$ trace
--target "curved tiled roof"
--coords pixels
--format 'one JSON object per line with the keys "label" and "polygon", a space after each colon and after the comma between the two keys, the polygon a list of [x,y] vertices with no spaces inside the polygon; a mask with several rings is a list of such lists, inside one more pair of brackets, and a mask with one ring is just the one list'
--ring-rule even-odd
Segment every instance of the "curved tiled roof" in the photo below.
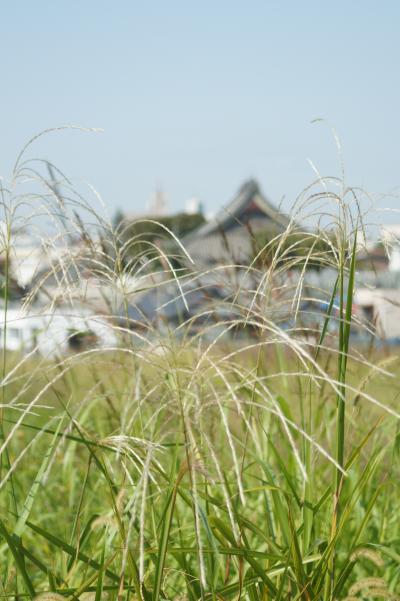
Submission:
{"label": "curved tiled roof", "polygon": [[218,262],[235,261],[240,262],[248,260],[252,250],[252,244],[250,232],[271,228],[277,233],[282,232],[287,228],[290,222],[289,218],[274,207],[270,201],[263,195],[258,184],[255,180],[248,180],[240,189],[237,195],[228,205],[221,209],[214,218],[184,238],[182,242],[192,258],[205,262]]}

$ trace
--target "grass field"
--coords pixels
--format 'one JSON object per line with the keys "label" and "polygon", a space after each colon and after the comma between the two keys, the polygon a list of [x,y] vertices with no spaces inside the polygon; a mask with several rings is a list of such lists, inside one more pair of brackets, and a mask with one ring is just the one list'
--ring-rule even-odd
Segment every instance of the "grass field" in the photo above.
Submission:
{"label": "grass field", "polygon": [[[356,598],[387,596],[397,590],[399,570],[398,481],[398,441],[396,420],[355,391],[348,395],[343,470],[347,471],[336,503],[332,485],[337,471],[328,455],[334,456],[337,415],[335,393],[328,384],[319,386],[300,371],[305,367],[288,353],[279,356],[287,372],[299,374],[280,376],[273,351],[258,350],[226,359],[221,351],[214,351],[199,370],[198,363],[205,355],[177,347],[147,357],[140,363],[122,353],[73,358],[66,373],[50,364],[39,368],[42,380],[29,380],[39,367],[31,363],[16,370],[8,386],[10,399],[20,396],[21,409],[7,410],[4,423],[8,454],[3,452],[1,501],[3,596],[33,596],[41,591],[56,591],[72,599],[92,590],[93,598],[203,598],[296,599],[343,598],[357,589]],[[374,354],[371,368],[349,361],[349,381],[366,395],[381,398],[388,407],[396,407],[399,390],[398,379],[379,373],[379,364],[398,374],[399,357]],[[22,408],[42,392],[33,415],[21,415]]]}
{"label": "grass field", "polygon": [[[398,412],[400,355],[392,350],[355,347],[351,335],[354,276],[357,266],[357,238],[361,216],[344,200],[350,192],[340,184],[338,192],[308,193],[319,204],[334,201],[337,212],[323,246],[309,244],[307,254],[282,256],[284,245],[274,239],[272,259],[256,269],[267,276],[266,285],[253,293],[263,301],[248,307],[235,327],[252,323],[253,336],[239,343],[193,336],[157,335],[142,339],[120,327],[121,345],[108,350],[96,348],[50,360],[3,351],[0,448],[0,598],[147,600],[316,600],[400,598],[399,439]],[[273,283],[289,269],[304,272],[308,262],[329,264],[337,272],[337,286],[328,292],[325,319],[308,340],[303,331],[282,329],[267,318]],[[7,266],[12,240],[12,221],[27,198],[4,193],[6,221],[4,250]],[[140,261],[123,266],[117,245],[114,257],[104,257],[103,277],[119,285],[123,269],[139,269]],[[62,211],[61,229],[66,228],[66,207],[57,203],[55,215]],[[26,172],[20,157],[14,175],[14,182]],[[71,222],[78,230],[85,226],[72,215]],[[329,325],[335,319],[337,327],[333,336]],[[171,265],[171,279],[180,280]],[[315,237],[316,242],[325,236],[322,229]],[[9,275],[5,270],[6,293]],[[294,319],[299,318],[293,302]]]}

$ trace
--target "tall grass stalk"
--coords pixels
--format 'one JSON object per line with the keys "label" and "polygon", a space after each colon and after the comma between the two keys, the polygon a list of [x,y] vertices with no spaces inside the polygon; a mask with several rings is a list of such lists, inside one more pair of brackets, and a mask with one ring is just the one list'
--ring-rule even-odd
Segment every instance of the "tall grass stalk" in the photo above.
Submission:
{"label": "tall grass stalk", "polygon": [[[318,177],[296,199],[288,229],[257,247],[249,265],[197,266],[174,234],[162,225],[158,242],[130,229],[128,223],[110,224],[97,194],[77,188],[53,165],[29,159],[36,136],[18,157],[9,189],[2,187],[4,303],[0,451],[0,598],[43,598],[131,600],[319,600],[393,598],[399,597],[400,560],[397,381],[400,360],[396,352],[386,358],[382,349],[354,344],[354,329],[370,335],[375,329],[352,311],[357,276],[358,233],[366,219],[361,191],[345,188],[343,177]],[[43,266],[22,298],[22,310],[29,314],[71,316],[92,310],[108,337],[104,344],[93,344],[89,317],[85,317],[92,346],[77,348],[76,332],[67,331],[57,350],[46,356],[39,338],[29,352],[10,350],[7,324],[17,302],[11,299],[19,234],[24,230],[36,238]],[[140,313],[137,301],[150,292],[157,306],[151,316]],[[180,307],[176,321],[166,321],[162,315],[174,306]],[[322,288],[323,277],[315,275],[328,268],[332,285]],[[197,295],[205,297],[199,311],[192,310]]]}

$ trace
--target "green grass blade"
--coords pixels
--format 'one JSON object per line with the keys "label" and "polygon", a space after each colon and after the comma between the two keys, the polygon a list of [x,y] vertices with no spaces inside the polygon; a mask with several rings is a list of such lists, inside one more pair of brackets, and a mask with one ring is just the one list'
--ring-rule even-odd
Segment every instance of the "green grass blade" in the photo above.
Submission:
{"label": "green grass blade", "polygon": [[95,597],[95,601],[101,601],[103,592],[104,567],[105,552],[106,542],[107,531],[105,531],[104,535],[104,539],[102,552],[100,562],[100,568],[97,577],[96,592]]}
{"label": "green grass blade", "polygon": [[167,499],[162,517],[160,538],[156,564],[152,597],[153,601],[158,601],[160,594],[165,562],[168,546],[169,535],[172,522],[177,492],[177,488],[179,484],[180,477],[176,478],[177,462],[177,447],[175,447],[174,455],[173,456],[170,475],[170,484],[167,495]]}
{"label": "green grass blade", "polygon": [[23,553],[21,551],[19,545],[19,539],[14,535],[9,533],[2,520],[0,518],[0,534],[5,540],[9,549],[13,555],[17,570],[17,572],[21,575],[26,591],[32,599],[35,595],[35,589],[26,569]]}
{"label": "green grass blade", "polygon": [[46,475],[47,470],[56,448],[59,441],[57,436],[61,428],[63,419],[60,422],[56,430],[56,434],[53,438],[52,442],[47,449],[44,456],[34,481],[29,491],[24,503],[23,508],[14,529],[14,534],[19,537],[21,536],[25,528],[26,522],[31,512],[35,498]]}
{"label": "green grass blade", "polygon": [[[58,548],[72,557],[77,558],[97,571],[100,569],[100,564],[96,560],[92,559],[82,552],[59,538],[40,527],[32,523],[28,520],[26,523],[28,527],[32,529],[37,534],[41,536],[57,548]],[[109,578],[117,582],[120,580],[118,575],[110,570],[106,570],[105,573]]]}

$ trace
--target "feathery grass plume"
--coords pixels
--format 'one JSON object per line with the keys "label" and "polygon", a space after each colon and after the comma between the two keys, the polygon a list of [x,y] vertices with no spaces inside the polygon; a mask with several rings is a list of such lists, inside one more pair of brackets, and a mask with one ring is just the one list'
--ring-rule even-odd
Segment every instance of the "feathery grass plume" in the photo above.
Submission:
{"label": "feathery grass plume", "polygon": [[[398,352],[377,342],[376,327],[355,311],[353,291],[365,280],[371,282],[376,275],[357,273],[360,232],[367,227],[369,198],[339,177],[322,177],[315,168],[316,178],[296,199],[285,230],[264,236],[244,225],[252,251],[247,264],[239,264],[234,255],[222,265],[198,264],[172,229],[144,214],[136,230],[125,220],[112,224],[95,188],[74,182],[48,161],[31,160],[35,137],[19,156],[8,187],[1,182],[3,226],[0,231],[3,302],[0,456],[0,577],[3,595],[34,598],[39,590],[57,590],[56,597],[156,601],[163,599],[325,600],[395,595],[398,585],[400,527],[398,519]],[[20,347],[10,345],[17,329],[33,329],[29,343],[20,334]],[[227,239],[223,243],[225,256],[231,247]]]}
{"label": "feathery grass plume", "polygon": [[378,567],[384,567],[384,562],[381,556],[375,551],[371,549],[367,548],[359,548],[354,551],[351,555],[350,560],[354,561],[360,558],[364,558],[370,561]]}
{"label": "feathery grass plume", "polygon": [[349,592],[351,596],[363,590],[368,589],[379,589],[383,590],[383,589],[387,588],[387,584],[385,580],[381,578],[372,577],[368,577],[360,580],[355,583],[350,587]]}

